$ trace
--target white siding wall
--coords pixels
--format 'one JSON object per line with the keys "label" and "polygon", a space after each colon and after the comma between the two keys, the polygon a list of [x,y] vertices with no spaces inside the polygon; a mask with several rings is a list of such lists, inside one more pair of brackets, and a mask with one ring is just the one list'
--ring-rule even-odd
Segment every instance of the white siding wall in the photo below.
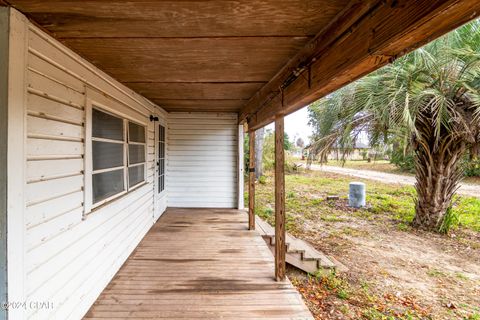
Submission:
{"label": "white siding wall", "polygon": [[[17,172],[9,172],[10,181],[19,181],[9,184],[10,201],[8,214],[9,230],[15,230],[12,242],[17,250],[9,250],[9,260],[16,263],[9,271],[9,295],[19,301],[47,303],[50,308],[28,308],[9,311],[10,319],[78,319],[82,317],[158,217],[154,215],[154,205],[162,211],[168,206],[189,207],[237,207],[237,187],[238,131],[236,114],[198,114],[176,113],[170,115],[100,71],[34,26],[16,12],[16,33],[11,35],[15,41],[10,46],[15,49],[11,74],[19,78],[11,83],[16,91],[14,103],[9,102],[16,116],[9,124],[9,134],[15,132],[15,143],[9,146],[9,163],[16,163]],[[90,178],[85,173],[89,168],[86,155],[86,121],[88,106],[94,103],[147,126],[147,183],[127,194],[84,215]],[[147,120],[150,114],[158,115],[167,128],[167,171],[166,192],[159,197],[154,197],[155,165],[155,131],[153,123]]]}
{"label": "white siding wall", "polygon": [[167,149],[169,154],[167,169],[168,175],[168,206],[173,207],[224,207],[233,208],[237,206],[237,159],[238,147],[237,142],[238,130],[236,114],[194,113],[169,113],[168,128],[169,132]]}
{"label": "white siding wall", "polygon": [[[163,113],[149,102],[98,70],[33,26],[29,25],[27,48],[27,102],[25,107],[26,125],[26,183],[24,220],[25,226],[25,296],[28,301],[53,302],[53,309],[26,309],[26,318],[43,319],[79,319],[84,314],[155,221],[153,216],[154,146],[154,125],[146,119],[151,113]],[[83,220],[85,180],[85,112],[88,99],[95,99],[97,95],[102,103],[148,125],[147,158],[147,184],[89,214]],[[164,196],[158,205],[164,208],[166,200]]]}

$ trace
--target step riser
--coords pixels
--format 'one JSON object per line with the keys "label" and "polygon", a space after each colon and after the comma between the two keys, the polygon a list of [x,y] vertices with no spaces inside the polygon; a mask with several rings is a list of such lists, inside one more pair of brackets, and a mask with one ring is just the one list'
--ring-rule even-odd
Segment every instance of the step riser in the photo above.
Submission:
{"label": "step riser", "polygon": [[[304,252],[290,251],[286,251],[286,262],[296,267],[309,273],[315,273],[320,270],[327,269],[334,269],[334,267],[330,265],[323,265],[321,259],[312,258],[308,258],[304,256]],[[275,254],[275,246],[270,244],[266,240],[266,242],[270,249],[273,254]]]}
{"label": "step riser", "polygon": [[[286,262],[308,273],[316,273],[336,269],[336,264],[328,259],[329,258],[304,241],[291,236],[292,235],[287,234],[286,243]],[[271,233],[274,232],[273,228],[267,223],[257,216],[256,219],[259,232],[273,254],[275,255],[275,235]],[[343,270],[345,268],[339,268]]]}
{"label": "step riser", "polygon": [[[313,261],[302,261],[299,257],[295,257],[295,255],[290,254],[286,254],[286,262],[291,265],[308,273],[313,274],[317,273],[319,268],[318,267],[317,263]],[[273,255],[275,254],[275,248],[271,246],[270,245],[270,249]]]}

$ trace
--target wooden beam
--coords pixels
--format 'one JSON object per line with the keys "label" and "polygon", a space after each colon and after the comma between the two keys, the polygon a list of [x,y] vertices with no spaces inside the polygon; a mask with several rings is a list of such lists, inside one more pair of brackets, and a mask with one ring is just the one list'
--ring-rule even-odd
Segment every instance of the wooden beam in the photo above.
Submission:
{"label": "wooden beam", "polygon": [[205,99],[201,100],[179,99],[158,99],[154,98],[150,100],[156,104],[160,106],[168,112],[226,112],[237,113],[240,109],[243,104],[244,104],[245,100],[221,100],[223,99],[218,100],[212,99],[214,100]]}
{"label": "wooden beam", "polygon": [[249,212],[248,210],[249,216],[249,230],[255,230],[255,172],[255,131],[250,131],[249,134]]}
{"label": "wooden beam", "polygon": [[286,232],[285,225],[286,221],[285,208],[285,188],[284,165],[284,116],[278,116],[275,120],[275,277],[277,281],[283,281],[286,277]]}
{"label": "wooden beam", "polygon": [[363,14],[370,9],[373,1],[351,1],[345,9],[343,10],[328,24],[301,50],[265,85],[251,98],[241,111],[239,119],[241,121],[247,120],[247,117],[254,115],[258,108],[277,96],[281,87],[288,78],[295,72],[301,69],[301,66],[308,62],[317,53],[326,50],[333,41],[341,34],[347,30],[349,26]]}
{"label": "wooden beam", "polygon": [[390,62],[395,59],[444,34],[480,15],[480,2],[476,0],[404,0],[370,1],[354,0],[326,27],[293,58],[288,62],[286,66],[249,100],[240,113],[240,122],[248,120],[250,130],[255,130],[274,120],[277,114],[285,115],[295,111]]}

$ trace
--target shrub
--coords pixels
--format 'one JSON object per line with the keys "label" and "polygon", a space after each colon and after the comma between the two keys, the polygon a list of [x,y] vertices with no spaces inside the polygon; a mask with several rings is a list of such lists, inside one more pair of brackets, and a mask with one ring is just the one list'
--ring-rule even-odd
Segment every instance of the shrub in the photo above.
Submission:
{"label": "shrub", "polygon": [[463,163],[465,170],[465,176],[470,177],[476,177],[480,176],[480,159],[470,160],[469,160],[467,156]]}
{"label": "shrub", "polygon": [[448,234],[452,227],[458,225],[459,221],[459,217],[458,213],[453,210],[452,205],[450,205],[447,209],[444,219],[438,231],[441,233]]}
{"label": "shrub", "polygon": [[403,171],[414,173],[415,171],[415,167],[414,158],[413,154],[409,153],[405,154],[401,151],[395,150],[391,152],[391,163],[392,163],[398,167]]}
{"label": "shrub", "polygon": [[259,183],[264,185],[264,183],[265,185],[267,181],[266,176],[263,175],[259,177],[258,180]]}

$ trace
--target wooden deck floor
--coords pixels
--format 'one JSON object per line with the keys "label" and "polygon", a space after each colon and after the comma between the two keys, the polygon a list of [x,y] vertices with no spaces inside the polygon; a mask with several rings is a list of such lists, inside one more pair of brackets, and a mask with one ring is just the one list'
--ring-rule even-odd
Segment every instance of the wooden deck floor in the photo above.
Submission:
{"label": "wooden deck floor", "polygon": [[148,233],[86,315],[85,319],[161,319],[313,319],[298,293],[289,281],[279,283],[274,280],[274,264],[272,255],[261,236],[256,232],[247,230],[247,215],[236,210],[214,209],[168,209],[152,229]]}

